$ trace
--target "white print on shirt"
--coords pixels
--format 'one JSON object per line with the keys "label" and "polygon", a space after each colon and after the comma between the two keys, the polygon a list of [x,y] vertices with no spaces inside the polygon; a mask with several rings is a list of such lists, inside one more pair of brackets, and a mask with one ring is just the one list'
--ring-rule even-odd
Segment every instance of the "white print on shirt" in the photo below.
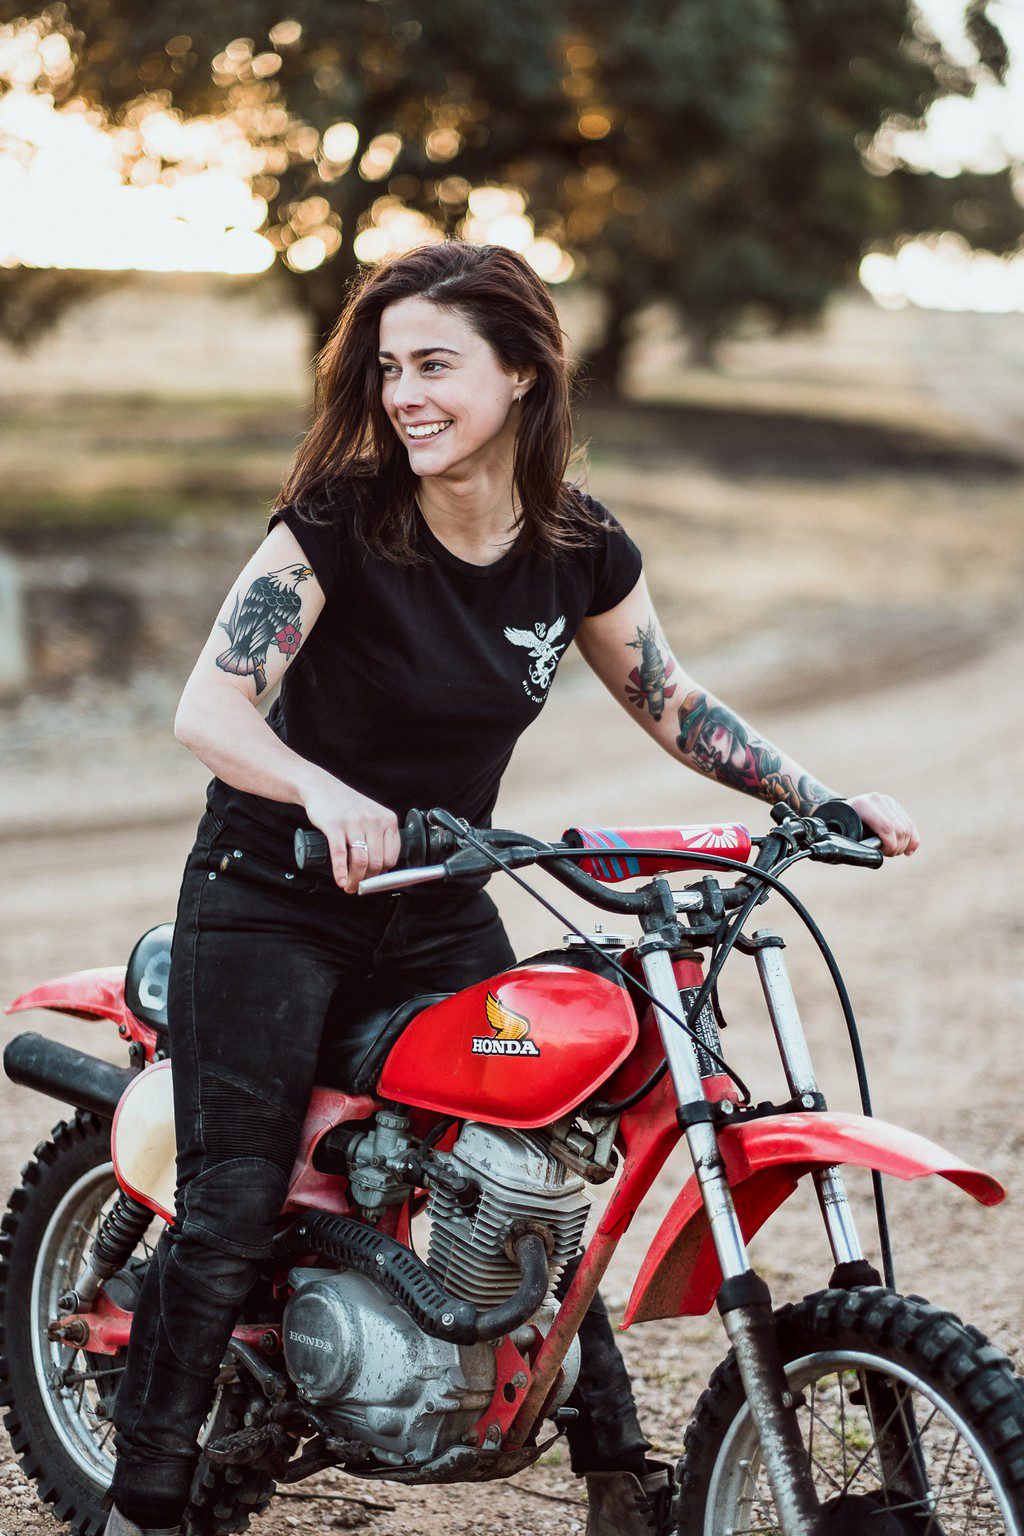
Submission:
{"label": "white print on shirt", "polygon": [[550,625],[540,622],[535,623],[532,631],[506,627],[503,634],[512,644],[528,649],[531,663],[527,678],[542,692],[538,695],[532,692],[524,680],[523,688],[534,702],[542,702],[555,672],[560,654],[568,642],[558,645],[554,643],[565,629],[566,620],[564,615],[554,620]]}

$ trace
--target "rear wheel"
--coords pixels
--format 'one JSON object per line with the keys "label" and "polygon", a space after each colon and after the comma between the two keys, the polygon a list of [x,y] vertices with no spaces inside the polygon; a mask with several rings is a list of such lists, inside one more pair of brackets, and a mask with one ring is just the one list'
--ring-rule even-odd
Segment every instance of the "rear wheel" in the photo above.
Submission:
{"label": "rear wheel", "polygon": [[[112,1405],[125,1362],[124,1355],[93,1354],[47,1339],[47,1326],[58,1315],[57,1298],[77,1282],[100,1224],[119,1194],[110,1157],[110,1124],[89,1113],[55,1126],[50,1140],[37,1147],[0,1223],[0,1396],[7,1430],[26,1476],[35,1483],[39,1494],[79,1536],[99,1536],[108,1515],[103,1502],[114,1470]],[[204,1459],[199,1465],[187,1521],[197,1536],[244,1530],[252,1515],[267,1506],[274,1489],[273,1480],[249,1468],[212,1467]],[[108,1285],[113,1301],[131,1311],[158,1233],[156,1217],[123,1270]],[[202,1438],[220,1438],[240,1428],[249,1395],[237,1381],[220,1387]]]}
{"label": "rear wheel", "polygon": [[[880,1287],[852,1291],[824,1290],[776,1313],[781,1348],[823,1514],[821,1536],[1024,1536],[1024,1389],[1006,1357],[956,1317],[916,1297],[904,1298]],[[780,1530],[734,1357],[730,1352],[709,1382],[686,1434],[677,1507],[677,1536],[778,1536]]]}

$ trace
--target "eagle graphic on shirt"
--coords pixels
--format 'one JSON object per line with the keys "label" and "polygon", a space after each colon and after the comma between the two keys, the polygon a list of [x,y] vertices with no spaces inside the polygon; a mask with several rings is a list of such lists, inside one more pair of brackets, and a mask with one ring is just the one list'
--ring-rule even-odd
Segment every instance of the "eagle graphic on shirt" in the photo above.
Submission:
{"label": "eagle graphic on shirt", "polygon": [[560,616],[549,625],[542,622],[535,623],[532,631],[505,626],[504,635],[512,644],[528,650],[531,663],[528,673],[530,681],[536,686],[544,690],[548,688],[557,666],[560,655],[568,642],[564,641],[559,645],[555,644],[564,631],[566,623],[565,616]]}

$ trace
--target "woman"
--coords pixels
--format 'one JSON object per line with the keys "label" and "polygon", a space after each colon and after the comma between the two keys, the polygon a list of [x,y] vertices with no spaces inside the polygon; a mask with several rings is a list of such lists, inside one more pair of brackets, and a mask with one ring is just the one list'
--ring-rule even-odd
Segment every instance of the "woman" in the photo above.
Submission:
{"label": "woman", "polygon": [[[568,374],[558,320],[543,284],[514,252],[449,241],[374,269],[357,287],[319,360],[315,417],[262,544],[230,594],[181,699],[175,733],[216,775],[183,883],[175,933],[169,1005],[179,1150],[177,1215],[146,1275],[115,1415],[118,1452],[111,1531],[175,1529],[185,1505],[214,1376],[257,1267],[269,1250],[330,1013],[331,1048],[344,1052],[345,1024],[373,1003],[463,987],[507,967],[514,957],[492,901],[478,885],[352,899],[361,879],[394,866],[407,809],[439,805],[486,826],[514,742],[543,706],[559,659],[573,638],[604,684],[679,762],[765,800],[807,810],[833,795],[685,675],[673,660],[646,591],[638,549],[601,505],[563,482],[571,447]],[[667,1473],[646,1456],[626,1376],[599,1303],[586,1319],[571,1464],[588,1482],[591,1536],[658,1531],[667,1523]],[[851,801],[891,855],[917,847],[915,828],[891,798],[868,794]],[[333,877],[298,874],[290,866],[293,829],[316,825],[329,839]],[[284,682],[266,723],[255,706],[265,690]]]}

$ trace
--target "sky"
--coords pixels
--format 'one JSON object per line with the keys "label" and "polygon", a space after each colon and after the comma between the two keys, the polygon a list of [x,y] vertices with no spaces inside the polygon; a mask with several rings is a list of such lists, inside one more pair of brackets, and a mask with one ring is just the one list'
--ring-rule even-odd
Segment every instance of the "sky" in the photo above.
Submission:
{"label": "sky", "polygon": [[[285,248],[266,237],[267,204],[251,187],[267,166],[267,151],[251,145],[237,126],[225,119],[182,120],[159,108],[113,131],[86,110],[58,110],[39,87],[40,63],[52,78],[73,65],[62,37],[37,38],[0,27],[0,31],[0,163],[0,265],[122,270],[258,272],[272,265],[277,249],[293,270],[310,270],[328,258],[341,240],[326,198],[308,198]],[[883,133],[880,148],[916,167],[951,176],[961,169],[985,172],[1016,164],[1024,202],[1024,0],[999,0],[992,10],[1016,60],[1005,86],[983,85],[972,98],[946,98],[934,104],[923,133]],[[894,252],[871,252],[860,265],[863,287],[882,305],[1024,313],[1024,255],[1002,260],[949,235],[932,241],[912,240]],[[573,274],[573,260],[552,241],[536,238],[523,196],[512,188],[475,188],[463,235],[508,244],[522,252],[548,281],[562,282]],[[373,227],[360,234],[356,255],[366,262],[436,237],[425,219],[384,194],[374,207]],[[361,146],[352,124],[338,123],[323,139],[335,168],[355,164],[367,179],[385,181],[400,144],[389,134]],[[963,33],[961,0],[920,0],[920,12],[954,55],[968,63],[973,55]],[[272,75],[280,59],[270,50],[248,61]]]}

